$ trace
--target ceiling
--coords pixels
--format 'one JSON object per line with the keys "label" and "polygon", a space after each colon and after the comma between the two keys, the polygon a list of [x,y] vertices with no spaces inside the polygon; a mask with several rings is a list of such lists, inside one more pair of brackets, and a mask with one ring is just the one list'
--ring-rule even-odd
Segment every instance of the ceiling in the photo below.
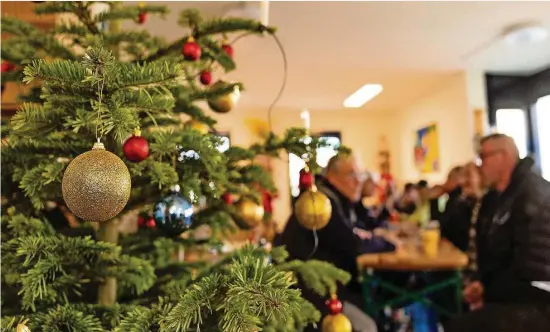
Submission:
{"label": "ceiling", "polygon": [[[277,109],[341,110],[344,99],[364,84],[378,83],[383,85],[385,91],[362,108],[369,111],[392,111],[422,97],[461,71],[471,69],[495,72],[531,73],[550,66],[550,38],[540,44],[525,46],[510,46],[497,37],[509,25],[524,22],[538,22],[550,29],[550,2],[359,2],[335,2],[270,2],[269,24],[278,27],[277,35],[284,47],[288,61],[288,79],[285,93],[277,105]],[[281,54],[273,38],[252,36],[240,40],[233,46],[238,69],[227,78],[242,81],[247,89],[241,100],[240,108],[266,108],[278,93],[283,77],[283,64]],[[192,6],[198,8],[208,15],[219,16],[238,6],[239,2],[160,2],[172,10],[165,20],[151,17],[143,27],[170,40],[180,38],[186,31],[177,26],[177,15],[181,9]]]}

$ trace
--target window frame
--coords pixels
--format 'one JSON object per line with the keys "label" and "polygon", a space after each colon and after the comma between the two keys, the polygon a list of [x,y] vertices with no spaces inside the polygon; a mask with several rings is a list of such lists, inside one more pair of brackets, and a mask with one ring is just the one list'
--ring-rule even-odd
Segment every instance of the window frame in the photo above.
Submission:
{"label": "window frame", "polygon": [[486,80],[487,102],[488,108],[488,122],[491,127],[496,127],[496,112],[500,109],[521,109],[525,112],[527,125],[527,152],[534,157],[536,165],[540,169],[540,153],[537,133],[536,110],[536,104],[539,98],[543,97],[550,94],[550,67],[531,75],[507,75],[487,73],[485,76]]}

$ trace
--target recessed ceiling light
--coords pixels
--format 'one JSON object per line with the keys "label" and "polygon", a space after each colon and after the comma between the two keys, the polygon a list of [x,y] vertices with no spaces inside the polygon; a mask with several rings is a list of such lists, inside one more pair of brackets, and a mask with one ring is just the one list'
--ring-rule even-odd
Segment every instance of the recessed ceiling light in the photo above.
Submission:
{"label": "recessed ceiling light", "polygon": [[366,84],[359,89],[344,100],[344,107],[349,108],[359,108],[382,92],[383,88],[381,84]]}
{"label": "recessed ceiling light", "polygon": [[514,45],[524,45],[538,43],[544,41],[548,36],[548,31],[545,27],[535,24],[518,24],[505,29],[504,33],[504,37],[507,43]]}

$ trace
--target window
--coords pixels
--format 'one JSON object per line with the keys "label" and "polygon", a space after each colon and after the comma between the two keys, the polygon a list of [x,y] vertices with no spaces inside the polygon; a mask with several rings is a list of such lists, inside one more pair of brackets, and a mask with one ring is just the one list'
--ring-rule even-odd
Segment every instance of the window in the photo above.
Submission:
{"label": "window", "polygon": [[521,159],[528,155],[528,137],[526,113],[521,109],[498,109],[496,112],[496,127],[498,132],[505,134],[513,138],[518,148]]}
{"label": "window", "polygon": [[550,181],[550,132],[547,128],[543,128],[543,124],[550,124],[550,95],[544,96],[546,97],[539,98],[535,106],[536,129],[537,137],[536,139],[538,144],[540,157],[540,166],[542,173],[542,175],[545,179]]}
{"label": "window", "polygon": [[[318,165],[324,168],[327,164],[331,157],[335,155],[336,153],[335,149],[339,147],[341,143],[341,137],[339,132],[325,132],[319,134],[319,137],[325,138],[330,145],[330,147],[325,147],[317,149],[316,161]],[[290,183],[291,193],[292,197],[296,197],[300,194],[299,183],[299,175],[300,171],[304,168],[305,162],[298,156],[290,153],[289,158],[289,167]]]}

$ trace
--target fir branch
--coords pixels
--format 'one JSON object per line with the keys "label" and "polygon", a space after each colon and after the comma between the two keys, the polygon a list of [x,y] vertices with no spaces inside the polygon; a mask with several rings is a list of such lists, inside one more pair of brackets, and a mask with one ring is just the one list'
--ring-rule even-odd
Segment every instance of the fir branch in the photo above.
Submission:
{"label": "fir branch", "polygon": [[33,331],[60,331],[68,329],[73,332],[100,332],[104,331],[99,319],[90,315],[86,315],[82,312],[74,308],[70,305],[65,305],[63,306],[58,306],[43,313],[39,313],[34,316],[32,322],[29,326]]}
{"label": "fir branch", "polygon": [[211,58],[222,66],[225,72],[235,70],[236,66],[233,60],[221,47],[220,43],[216,40],[210,36],[205,36],[200,38],[199,38],[198,42],[202,47],[205,51],[204,53],[205,57]]}
{"label": "fir branch", "polygon": [[147,332],[151,331],[151,326],[159,322],[164,318],[168,316],[173,309],[173,305],[165,298],[158,298],[158,302],[149,308],[139,307],[135,309],[126,316],[114,330],[113,332],[125,332],[129,331],[136,332]]}
{"label": "fir branch", "polygon": [[[26,171],[20,179],[20,183],[19,187],[23,190],[25,194],[30,200],[36,209],[40,209],[44,207],[44,201],[48,198],[54,198],[49,194],[53,191],[60,190],[60,186],[64,169],[65,169],[66,165],[53,161],[54,162],[40,164]],[[18,174],[14,174],[14,180],[15,178]]]}
{"label": "fir branch", "polygon": [[74,13],[75,9],[75,5],[74,2],[65,1],[61,2],[50,2],[46,1],[35,6],[34,12],[39,15],[48,14]]}
{"label": "fir branch", "polygon": [[53,35],[47,34],[31,25],[16,18],[9,16],[3,16],[1,21],[3,33],[10,33],[20,37],[22,41],[36,49],[42,49],[52,56],[68,59],[75,59],[75,55],[58,41]]}
{"label": "fir branch", "polygon": [[95,19],[98,22],[103,22],[117,20],[131,19],[136,20],[139,14],[142,13],[160,14],[162,18],[163,17],[170,12],[166,6],[145,5],[143,6],[127,6],[113,7],[108,11],[99,13]]}
{"label": "fir branch", "polygon": [[217,274],[213,274],[195,283],[189,288],[162,322],[165,330],[176,332],[184,332],[192,326],[200,325],[205,317],[209,315],[215,308],[216,303],[215,300],[220,291],[222,291],[222,277]]}
{"label": "fir branch", "polygon": [[290,262],[281,264],[276,267],[278,270],[285,271],[294,272],[297,276],[303,280],[307,287],[311,289],[318,294],[322,296],[327,296],[333,293],[336,293],[338,283],[347,284],[350,279],[350,274],[335,267],[331,264],[323,261],[314,260],[302,261],[295,260]]}
{"label": "fir branch", "polygon": [[50,109],[46,110],[44,106],[30,103],[24,103],[23,105],[11,119],[11,128],[12,134],[24,136],[28,137],[39,136],[54,130],[59,125],[58,121],[61,121],[63,114],[62,110],[54,109]]}
{"label": "fir branch", "polygon": [[27,84],[37,79],[45,81],[49,84],[55,84],[64,85],[68,84],[84,89],[89,86],[81,83],[87,76],[85,68],[81,63],[74,61],[63,61],[47,62],[42,59],[38,60],[33,60],[30,64],[25,67],[24,71],[25,77],[23,82]]}
{"label": "fir branch", "polygon": [[235,32],[240,32],[244,31],[261,34],[265,32],[272,34],[276,33],[276,28],[272,27],[268,27],[255,20],[239,18],[218,18],[202,22],[195,27],[194,36],[199,37],[216,34],[227,34]]}

